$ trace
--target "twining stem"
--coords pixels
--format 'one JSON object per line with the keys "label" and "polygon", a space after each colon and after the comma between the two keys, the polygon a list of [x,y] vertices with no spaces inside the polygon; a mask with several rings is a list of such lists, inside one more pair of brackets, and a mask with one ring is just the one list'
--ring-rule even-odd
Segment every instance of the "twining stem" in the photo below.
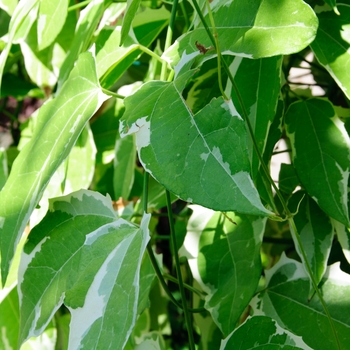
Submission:
{"label": "twining stem", "polygon": [[168,190],[166,190],[166,194],[167,206],[169,221],[171,240],[172,250],[174,255],[175,267],[178,279],[180,292],[182,303],[185,321],[188,334],[189,346],[190,350],[195,350],[195,345],[193,335],[192,321],[192,317],[190,314],[185,291],[184,286],[183,278],[181,270],[180,262],[178,254],[178,248],[177,244],[173,218],[172,211],[170,194]]}
{"label": "twining stem", "polygon": [[[302,257],[304,265],[309,276],[312,284],[319,298],[328,319],[338,347],[338,349],[341,349],[337,333],[332,319],[327,306],[319,289],[313,273],[309,263],[293,218],[293,214],[289,210],[287,204],[278,188],[272,179],[269,171],[263,159],[254,136],[254,133],[241,95],[227,64],[225,60],[223,60],[223,66],[231,83],[243,113],[243,115],[248,127],[255,151],[258,157],[263,170],[269,182],[274,189],[282,205],[289,223],[290,228],[293,239],[299,249],[298,249]],[[210,39],[215,47],[216,41],[208,26],[196,0],[193,0],[194,6]]]}

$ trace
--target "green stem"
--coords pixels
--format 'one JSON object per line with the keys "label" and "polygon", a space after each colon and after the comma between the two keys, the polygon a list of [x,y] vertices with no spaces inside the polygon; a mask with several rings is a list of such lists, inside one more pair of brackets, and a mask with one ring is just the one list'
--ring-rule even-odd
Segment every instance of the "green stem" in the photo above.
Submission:
{"label": "green stem", "polygon": [[175,267],[179,283],[179,287],[181,296],[184,315],[187,331],[188,332],[189,346],[190,350],[194,350],[195,346],[192,327],[191,317],[187,303],[183,280],[180,263],[178,254],[178,250],[175,231],[173,218],[172,214],[171,201],[170,194],[168,190],[166,190],[166,195],[167,205],[169,220],[171,239],[172,249],[174,256],[175,263]]}
{"label": "green stem", "polygon": [[[174,26],[176,15],[177,10],[178,0],[174,0],[173,2],[169,25],[167,31],[166,39],[165,43],[164,50],[165,52],[169,46],[170,47],[172,40],[173,36]],[[161,71],[160,80],[166,80],[167,65],[167,61],[163,61]]]}
{"label": "green stem", "polygon": [[106,95],[114,97],[119,99],[123,99],[126,97],[124,96],[123,96],[111,91],[104,88],[102,88],[102,90]]}
{"label": "green stem", "polygon": [[228,101],[229,99],[226,94],[223,88],[222,82],[221,65],[221,61],[222,57],[220,48],[219,44],[218,35],[216,28],[214,19],[212,13],[209,1],[207,0],[206,2],[210,21],[213,29],[213,37],[215,42],[214,46],[216,50],[217,55],[218,73],[218,78],[219,88],[222,95],[225,100]]}
{"label": "green stem", "polygon": [[76,4],[69,7],[68,8],[68,12],[70,12],[78,9],[84,7],[89,4],[92,0],[87,0]]}
{"label": "green stem", "polygon": [[[183,284],[185,288],[195,293],[202,298],[206,297],[205,296],[205,294],[197,289],[188,284],[185,283]],[[164,277],[169,280],[179,285],[179,281],[174,277],[168,274],[163,274],[163,278]]]}
{"label": "green stem", "polygon": [[[337,333],[332,319],[327,306],[319,289],[307,258],[306,254],[296,227],[294,221],[293,217],[280,191],[272,179],[265,163],[263,159],[255,139],[254,134],[242,97],[226,62],[223,59],[223,65],[233,87],[243,113],[243,115],[248,127],[255,151],[258,157],[263,170],[269,182],[274,189],[283,207],[289,223],[291,232],[299,250],[303,260],[303,262],[314,288],[319,298],[330,324],[334,336],[339,349],[341,349]],[[203,15],[198,5],[196,0],[192,0],[197,12],[201,19],[202,23],[206,30],[214,46],[216,44],[215,40],[207,25]]]}

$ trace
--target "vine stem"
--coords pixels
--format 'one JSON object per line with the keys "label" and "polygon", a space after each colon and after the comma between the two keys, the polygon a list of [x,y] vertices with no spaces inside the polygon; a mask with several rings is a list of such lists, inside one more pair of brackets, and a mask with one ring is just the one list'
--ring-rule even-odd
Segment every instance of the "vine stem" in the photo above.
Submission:
{"label": "vine stem", "polygon": [[171,201],[170,194],[168,190],[166,190],[166,197],[168,214],[170,230],[171,239],[171,243],[174,257],[176,271],[178,279],[184,315],[187,330],[188,334],[189,346],[190,350],[195,350],[195,345],[193,335],[192,322],[192,318],[188,308],[187,301],[181,269],[180,262],[178,254],[178,249],[175,232],[174,222],[172,212]]}
{"label": "vine stem", "polygon": [[[246,110],[241,95],[227,64],[225,60],[223,60],[223,66],[233,87],[244,116],[253,144],[254,149],[258,157],[263,170],[269,182],[274,189],[282,205],[288,220],[293,239],[301,255],[305,268],[318,297],[319,297],[321,303],[330,324],[338,349],[341,349],[338,336],[332,319],[327,306],[319,289],[310,265],[309,263],[297,229],[293,218],[293,214],[289,211],[287,204],[278,188],[272,179],[265,163],[263,159],[255,139],[253,130]],[[214,46],[216,45],[216,41],[208,26],[200,8],[196,0],[192,0],[196,10],[208,35]]]}

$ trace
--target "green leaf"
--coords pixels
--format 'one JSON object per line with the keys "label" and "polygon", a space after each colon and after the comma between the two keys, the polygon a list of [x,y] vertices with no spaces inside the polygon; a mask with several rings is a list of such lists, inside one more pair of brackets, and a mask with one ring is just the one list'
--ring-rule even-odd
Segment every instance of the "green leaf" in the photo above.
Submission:
{"label": "green leaf", "polygon": [[1,330],[0,339],[0,349],[16,349],[18,343],[19,321],[19,308],[17,288],[13,288],[6,296],[5,298],[0,301],[0,326]]}
{"label": "green leaf", "polygon": [[328,101],[319,99],[312,99],[305,101],[299,101],[292,104],[287,111],[285,118],[287,129],[287,134],[291,142],[292,149],[293,163],[302,184],[314,200],[315,200],[322,210],[335,219],[348,226],[350,225],[349,221],[347,200],[348,194],[347,190],[350,164],[350,141],[343,124],[337,117],[332,106]]}
{"label": "green leaf", "polygon": [[61,30],[64,24],[67,14],[69,0],[61,0],[53,2],[50,0],[41,0],[39,9],[38,26],[38,50],[40,51],[49,46],[55,39]]}
{"label": "green leaf", "polygon": [[337,234],[338,240],[342,248],[345,257],[350,264],[350,228],[344,227],[346,226],[336,220],[332,220],[335,229]]}
{"label": "green leaf", "polygon": [[[122,219],[117,220],[110,199],[90,191],[82,190],[63,197],[51,200],[49,213],[38,226],[33,229],[24,250],[20,269],[21,313],[21,329],[20,338],[21,342],[31,336],[40,334],[63,301],[71,313],[69,348],[76,349],[85,344],[89,344],[88,348],[122,348],[128,337],[137,315],[134,311],[138,302],[140,265],[148,238],[148,231],[147,227],[150,216],[144,216],[140,228]],[[123,316],[123,322],[118,322],[117,309]],[[60,254],[51,253],[59,250]],[[103,323],[103,330],[98,330]]]}
{"label": "green leaf", "polygon": [[2,276],[4,282],[18,241],[31,214],[51,177],[70,152],[86,123],[107,97],[102,93],[97,81],[94,60],[90,53],[84,53],[80,57],[68,80],[56,97],[41,107],[38,118],[38,123],[31,140],[24,148],[14,162],[11,173],[7,182],[0,194],[0,202],[5,204],[0,207],[0,222],[2,265]]}
{"label": "green leaf", "polygon": [[173,82],[149,82],[145,84],[133,95],[125,99],[125,113],[121,119],[121,136],[136,133],[136,143],[140,159],[144,168],[159,182],[182,199],[191,203],[196,203],[216,210],[233,211],[258,215],[272,215],[261,203],[257,192],[249,175],[250,168],[247,151],[245,126],[243,121],[236,111],[231,101],[226,103],[222,98],[214,99],[204,108],[194,116],[182,98],[181,92],[188,78],[188,74]]}
{"label": "green leaf", "polygon": [[[0,96],[1,94],[1,83],[5,65],[8,56],[11,49],[12,43],[16,35],[19,31],[23,23],[28,16],[29,12],[37,5],[39,0],[22,0],[16,7],[10,22],[7,42],[5,47],[1,53],[0,58]],[[28,30],[31,28],[29,26]]]}
{"label": "green leaf", "polygon": [[[326,270],[334,235],[334,230],[329,218],[309,196],[302,191],[299,191],[293,195],[289,202],[290,204],[290,210],[297,213],[294,217],[294,221],[298,231],[303,248],[306,254],[307,260],[311,268],[312,272],[317,284],[320,282]],[[314,292],[311,280],[310,282],[310,292]],[[299,255],[303,261],[303,255],[298,251]],[[294,245],[298,248],[297,241]]]}
{"label": "green leaf", "polygon": [[292,194],[295,189],[299,184],[299,180],[296,173],[295,169],[292,164],[281,163],[281,167],[280,168],[278,184],[279,184],[279,189],[284,192],[288,194]]}
{"label": "green leaf", "polygon": [[[253,58],[259,58],[293,53],[301,50],[310,44],[315,38],[318,23],[316,15],[310,7],[301,0],[286,0],[282,2],[274,0],[255,0],[248,3],[243,1],[235,1],[225,4],[218,2],[217,6],[212,9],[221,52],[227,54]],[[165,56],[171,65],[175,66],[181,61],[181,65],[197,56],[201,55],[196,45],[196,41],[208,49],[212,44],[204,27],[199,24],[193,31],[182,36],[165,52]],[[211,32],[214,32],[207,14],[205,18]],[[205,56],[214,54],[214,51],[208,51]]]}
{"label": "green leaf", "polygon": [[8,177],[8,166],[7,161],[6,152],[4,148],[0,147],[0,191],[4,185],[5,184]]}
{"label": "green leaf", "polygon": [[[229,67],[234,78],[244,106],[240,106],[240,102],[230,82],[227,83],[226,93],[231,97],[240,115],[244,116],[243,107],[249,119],[253,133],[260,153],[263,154],[265,150],[267,139],[270,127],[276,115],[278,101],[280,90],[282,56],[274,57],[256,60],[252,60],[236,56]],[[249,158],[251,163],[253,180],[256,179],[260,163],[250,137],[248,144],[249,154]]]}
{"label": "green leaf", "polygon": [[0,3],[0,8],[7,12],[10,16],[12,16],[17,5],[18,1],[19,0],[1,0]]}
{"label": "green leaf", "polygon": [[139,7],[141,0],[127,0],[127,5],[126,10],[124,14],[123,19],[121,34],[121,43],[122,45],[129,34],[133,20]]}
{"label": "green leaf", "polygon": [[[211,314],[215,322],[226,337],[235,327],[237,321],[255,293],[261,274],[260,250],[266,219],[245,215],[236,215],[232,213],[227,213],[227,217],[220,213],[192,205],[193,212],[187,227],[188,232],[184,244],[190,258],[189,262],[194,277],[202,286],[207,295],[205,302],[205,307]],[[249,263],[246,259],[249,255]]]}
{"label": "green leaf", "polygon": [[[302,264],[294,260],[288,258],[283,254],[279,262],[271,269],[266,272],[266,288],[257,295],[253,302],[254,310],[254,314],[262,314],[271,317],[277,321],[280,326],[301,337],[305,343],[313,349],[324,350],[329,350],[338,349],[334,337],[329,321],[316,294],[309,301],[309,278],[304,269]],[[350,306],[348,302],[348,297],[350,290],[350,276],[339,269],[339,262],[329,267],[321,284],[320,290],[329,310],[340,344],[340,348],[347,349],[350,339]]]}
{"label": "green leaf", "polygon": [[22,53],[24,58],[24,62],[26,70],[31,80],[41,88],[50,87],[52,88],[57,82],[57,77],[55,73],[52,65],[53,57],[53,47],[48,47],[38,52],[37,22],[35,22],[29,32],[26,39],[20,43]]}
{"label": "green leaf", "polygon": [[350,83],[346,73],[350,68],[350,53],[347,51],[350,43],[350,29],[349,25],[350,21],[350,7],[346,4],[338,4],[337,7],[340,14],[337,14],[332,11],[325,11],[318,14],[319,22],[319,27],[316,38],[311,45],[311,47],[315,54],[318,61],[324,66],[346,95],[350,99]]}
{"label": "green leaf", "polygon": [[311,348],[306,345],[301,338],[293,334],[287,330],[280,327],[277,322],[269,317],[263,316],[254,316],[247,319],[245,323],[232,332],[221,344],[220,350],[231,349],[245,350],[248,349],[271,350],[277,350],[281,349],[292,350],[296,349],[311,350]]}
{"label": "green leaf", "polygon": [[134,182],[134,175],[136,160],[136,148],[135,139],[134,135],[130,135],[124,138],[118,138],[116,142],[115,150],[114,167],[114,175],[113,179],[115,199],[121,198],[128,199]]}
{"label": "green leaf", "polygon": [[80,16],[75,29],[74,38],[69,51],[62,65],[59,76],[58,81],[58,91],[62,86],[62,85],[68,77],[70,72],[74,66],[78,57],[80,53],[85,51],[90,46],[92,37],[98,23],[103,13],[104,7],[104,0],[92,0],[85,9],[80,12]]}

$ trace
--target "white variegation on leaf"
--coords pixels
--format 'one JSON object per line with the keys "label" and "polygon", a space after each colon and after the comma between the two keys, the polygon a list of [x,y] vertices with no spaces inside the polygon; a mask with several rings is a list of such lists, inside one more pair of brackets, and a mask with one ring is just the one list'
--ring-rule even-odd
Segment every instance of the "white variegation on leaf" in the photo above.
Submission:
{"label": "white variegation on leaf", "polygon": [[302,264],[286,257],[283,253],[279,262],[272,268],[266,271],[266,286],[253,300],[251,304],[255,315],[264,315],[273,318],[282,327],[301,337],[305,343],[313,349],[327,350],[332,349],[339,349],[336,345],[338,341],[340,348],[347,348],[350,340],[350,306],[347,300],[350,290],[350,276],[340,269],[339,262],[329,266],[319,287],[330,314],[332,323],[337,335],[337,341],[330,325],[330,321],[325,313],[322,305],[316,294],[309,298],[309,278]]}
{"label": "white variegation on leaf", "polygon": [[[221,213],[197,206],[191,206],[193,213],[188,224],[187,233],[183,247],[180,252],[187,256],[194,277],[207,294],[205,307],[211,314],[215,322],[225,336],[229,335],[235,327],[237,321],[243,311],[250,301],[256,290],[261,275],[260,248],[266,219],[247,215],[236,215],[228,212],[226,216]],[[247,264],[246,253],[250,258],[252,263]]]}
{"label": "white variegation on leaf", "polygon": [[[15,248],[32,212],[39,201],[50,179],[62,162],[66,159],[84,127],[86,123],[108,97],[102,92],[97,79],[94,59],[91,53],[87,52],[81,55],[69,77],[55,98],[42,106],[39,113],[35,130],[31,139],[22,150],[13,164],[11,173],[0,195],[0,200],[2,204],[0,208],[0,222],[2,222],[0,229],[2,259],[1,264],[3,281],[5,280]],[[12,196],[15,190],[16,196]]]}
{"label": "white variegation on leaf", "polygon": [[138,148],[139,158],[144,168],[159,182],[183,200],[202,205],[216,210],[233,211],[258,215],[269,216],[274,214],[263,206],[249,174],[250,168],[247,150],[246,130],[244,122],[235,110],[231,101],[227,102],[220,98],[214,99],[194,116],[186,104],[181,94],[189,77],[193,74],[190,70],[172,83],[151,81],[145,84],[131,96],[125,99],[125,106],[126,110],[121,120],[120,132],[122,137],[136,132],[136,144]]}

